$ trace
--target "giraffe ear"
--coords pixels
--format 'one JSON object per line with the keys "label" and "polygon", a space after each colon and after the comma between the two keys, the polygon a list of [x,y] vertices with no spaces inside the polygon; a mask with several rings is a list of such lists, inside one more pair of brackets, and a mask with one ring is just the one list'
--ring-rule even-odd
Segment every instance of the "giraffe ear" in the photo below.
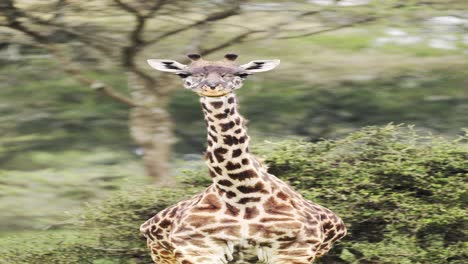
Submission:
{"label": "giraffe ear", "polygon": [[186,69],[187,65],[185,65],[173,60],[166,60],[154,59],[150,59],[146,61],[148,62],[148,64],[153,68],[160,71],[166,72],[177,73]]}
{"label": "giraffe ear", "polygon": [[269,71],[273,69],[280,64],[280,60],[255,60],[246,64],[239,66],[248,72],[250,73],[263,72]]}

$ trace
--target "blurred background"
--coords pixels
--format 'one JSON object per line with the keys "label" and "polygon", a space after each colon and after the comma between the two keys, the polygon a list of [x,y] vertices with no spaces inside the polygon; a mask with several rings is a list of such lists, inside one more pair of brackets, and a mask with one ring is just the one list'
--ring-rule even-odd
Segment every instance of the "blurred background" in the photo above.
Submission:
{"label": "blurred background", "polygon": [[242,63],[257,59],[282,59],[280,67],[269,73],[252,76],[238,92],[241,113],[249,120],[249,129],[254,145],[266,141],[288,138],[317,142],[323,139],[338,139],[365,126],[405,123],[415,126],[415,130],[456,139],[468,122],[468,2],[464,0],[310,0],[306,1],[154,0],[1,0],[0,5],[0,217],[0,237],[36,232],[70,219],[69,211],[80,211],[86,204],[100,201],[129,186],[177,185],[176,176],[185,170],[201,166],[205,140],[205,129],[197,96],[183,88],[177,76],[160,74],[146,64],[147,58],[172,59],[187,63],[186,53],[201,53],[206,59],[219,60],[228,52],[238,53]]}

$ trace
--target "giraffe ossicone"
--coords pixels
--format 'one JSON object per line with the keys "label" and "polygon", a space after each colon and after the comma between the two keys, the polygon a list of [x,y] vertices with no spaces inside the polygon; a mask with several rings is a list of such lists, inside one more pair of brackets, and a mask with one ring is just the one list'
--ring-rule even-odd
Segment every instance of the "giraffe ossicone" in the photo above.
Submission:
{"label": "giraffe ossicone", "polygon": [[143,224],[140,229],[146,238],[154,262],[158,264],[238,264],[245,263],[288,264],[308,264],[329,251],[333,243],[346,235],[346,228],[342,220],[334,213],[328,209],[305,199],[287,184],[268,172],[266,166],[262,165],[249,151],[249,138],[243,117],[238,113],[237,102],[234,91],[240,88],[248,75],[271,70],[279,64],[279,60],[257,60],[241,65],[234,64],[238,55],[228,53],[222,61],[204,61],[199,54],[188,54],[191,62],[188,66],[172,60],[147,60],[154,69],[177,74],[183,79],[185,87],[199,94],[207,128],[207,150],[205,155],[206,161],[213,184],[200,194],[163,210]]}

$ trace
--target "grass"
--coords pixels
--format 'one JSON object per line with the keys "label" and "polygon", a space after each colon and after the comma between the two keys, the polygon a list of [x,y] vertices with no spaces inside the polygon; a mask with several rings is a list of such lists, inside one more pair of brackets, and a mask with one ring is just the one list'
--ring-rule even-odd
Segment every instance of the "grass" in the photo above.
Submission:
{"label": "grass", "polygon": [[18,164],[26,164],[27,167],[16,169],[3,168],[0,172],[0,209],[3,213],[0,217],[0,233],[28,229],[41,229],[49,225],[64,221],[71,216],[65,212],[74,211],[82,207],[87,203],[102,200],[110,194],[120,189],[128,183],[137,184],[146,182],[143,169],[137,158],[130,153],[116,152],[109,149],[96,148],[92,151],[64,151],[60,155],[43,151],[28,152],[19,159],[12,161]]}

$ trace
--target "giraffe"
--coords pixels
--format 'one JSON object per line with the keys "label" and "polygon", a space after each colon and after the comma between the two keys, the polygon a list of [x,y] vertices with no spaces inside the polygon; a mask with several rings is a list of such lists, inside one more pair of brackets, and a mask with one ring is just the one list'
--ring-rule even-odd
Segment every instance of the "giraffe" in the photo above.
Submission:
{"label": "giraffe", "polygon": [[255,60],[241,66],[235,63],[237,55],[227,53],[222,61],[210,61],[202,59],[199,54],[188,54],[191,62],[188,66],[172,60],[148,60],[149,65],[158,70],[175,74],[182,78],[185,88],[193,91],[200,95],[200,100],[207,128],[207,147],[205,158],[213,183],[201,193],[165,209],[141,225],[140,231],[146,237],[153,261],[158,264],[231,264],[254,263],[279,264],[308,264],[329,251],[333,243],[346,235],[346,228],[342,220],[330,210],[305,199],[287,184],[268,172],[266,166],[249,152],[249,141],[244,118],[239,114],[234,90],[241,88],[244,80],[253,73],[269,71],[279,64],[280,60]]}

